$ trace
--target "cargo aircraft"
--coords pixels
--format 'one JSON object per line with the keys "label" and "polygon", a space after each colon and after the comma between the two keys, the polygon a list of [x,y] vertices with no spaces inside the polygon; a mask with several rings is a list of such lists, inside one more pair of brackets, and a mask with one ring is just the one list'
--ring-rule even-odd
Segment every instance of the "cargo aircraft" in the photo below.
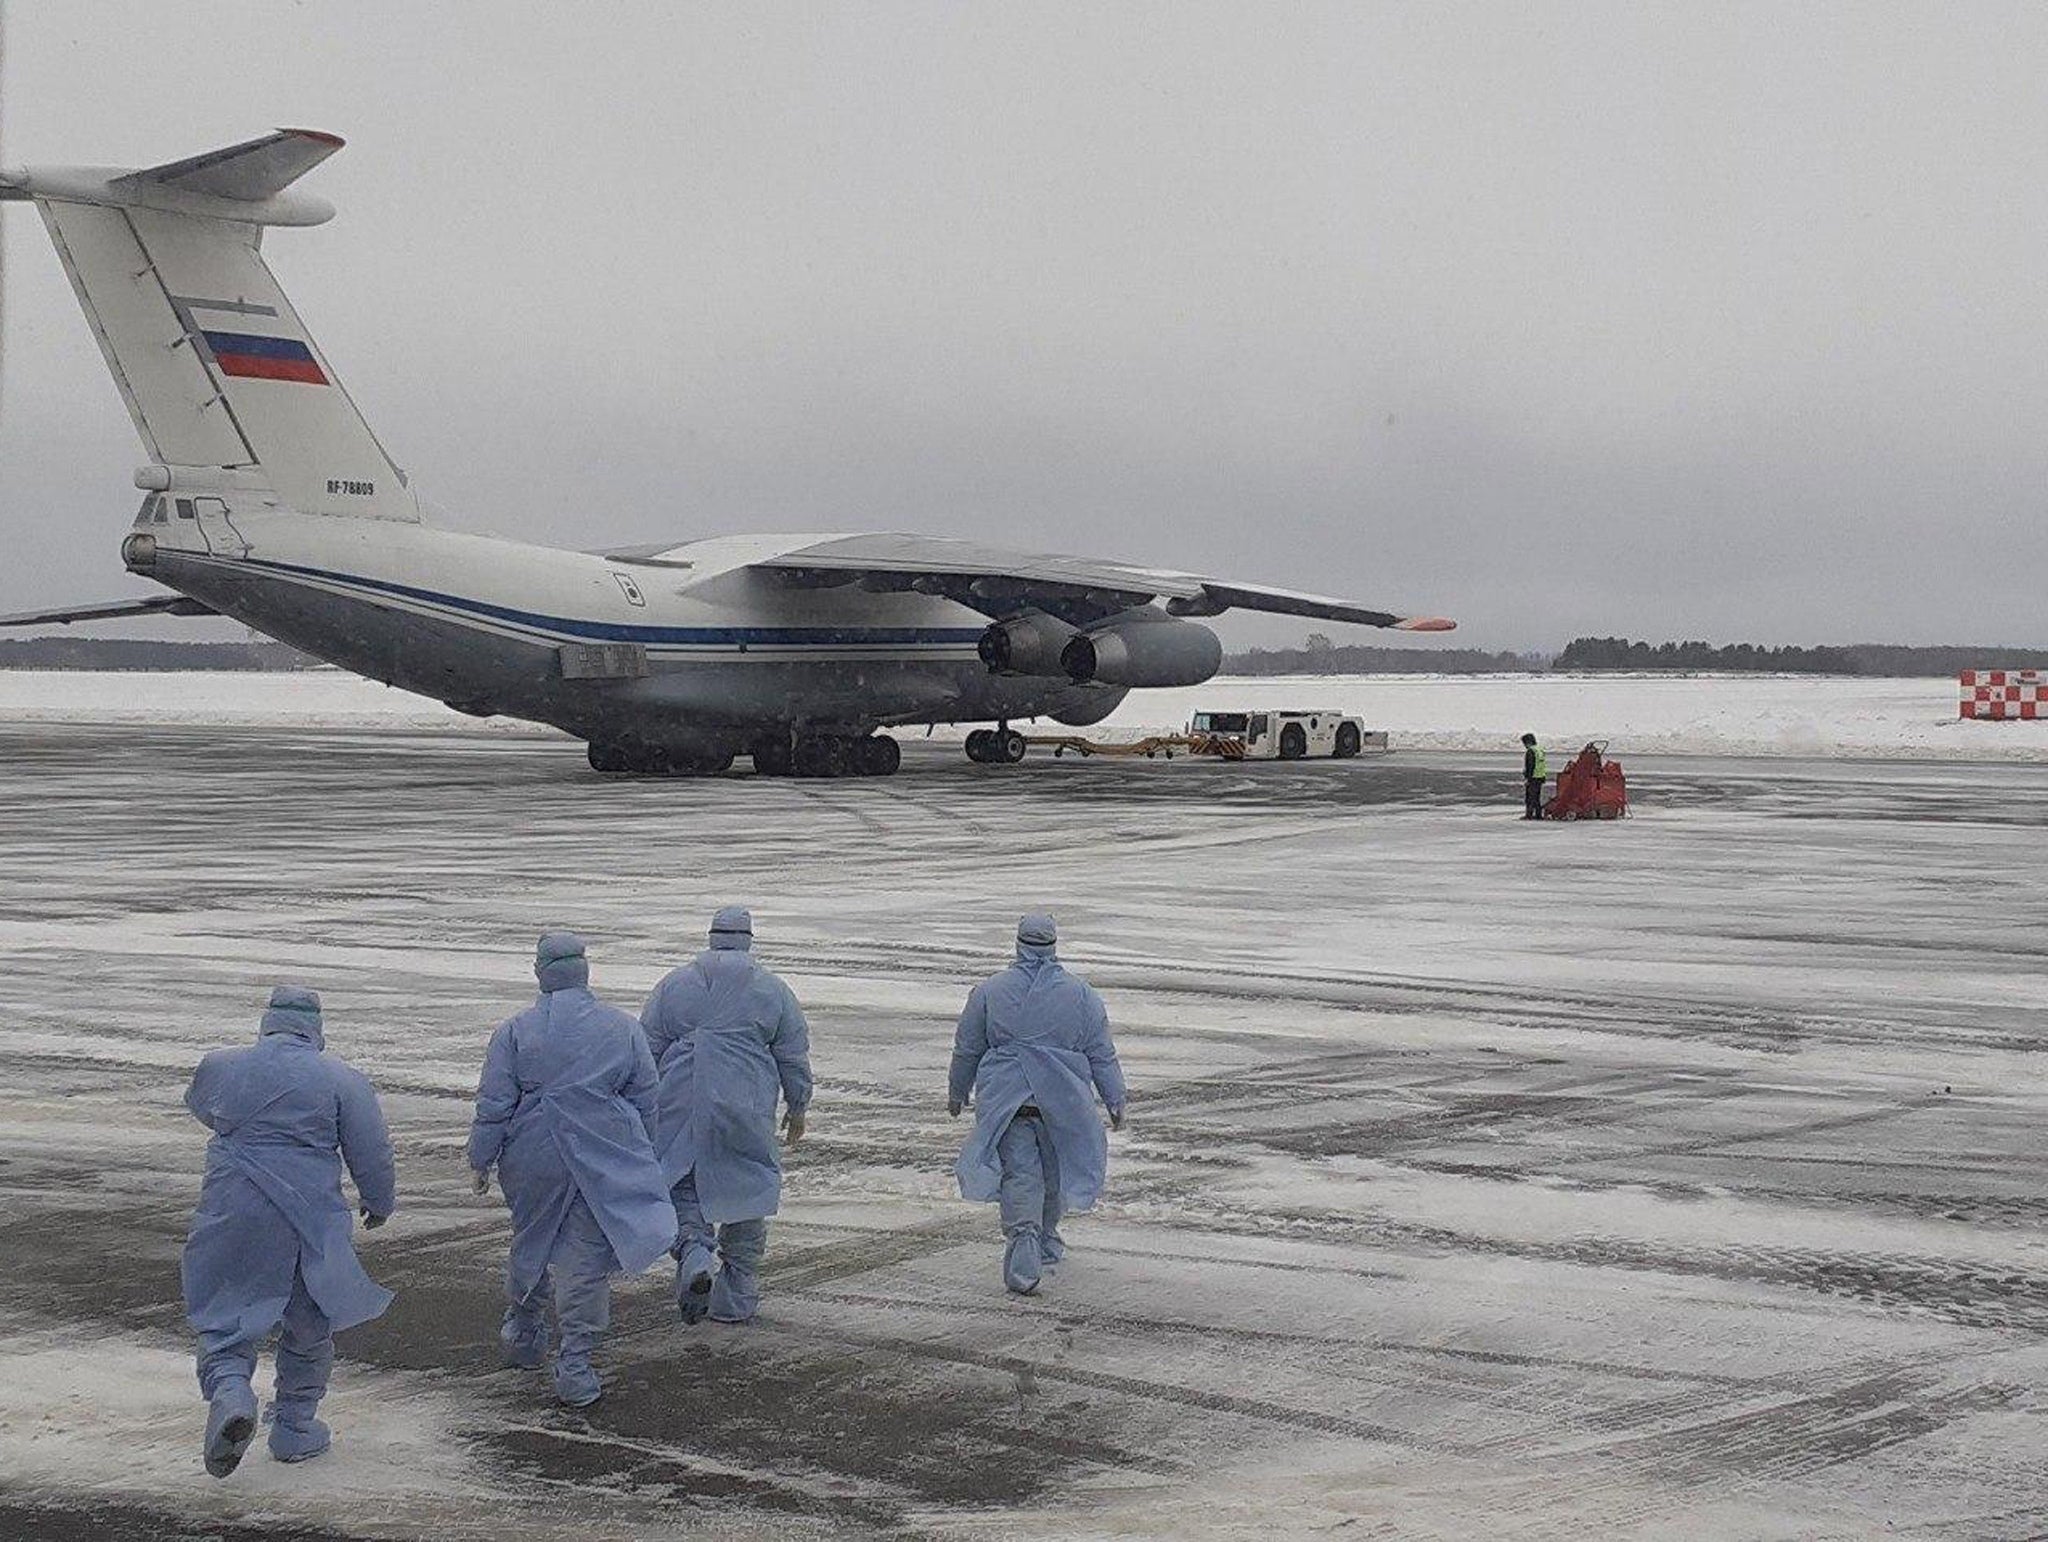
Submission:
{"label": "cargo aircraft", "polygon": [[1451,621],[1406,617],[1348,602],[1171,571],[907,534],[731,535],[587,554],[435,528],[272,275],[260,249],[267,228],[322,224],[334,208],[292,185],[343,145],[333,134],[288,130],[155,168],[39,167],[0,173],[0,198],[36,204],[150,458],[134,478],[145,497],[120,550],[127,569],[165,588],[159,597],[0,617],[15,626],[146,615],[224,615],[329,663],[479,716],[504,715],[551,724],[583,740],[598,772],[721,773],[742,753],[767,775],[889,775],[901,754],[884,727],[985,722],[966,739],[967,755],[989,765],[1020,760],[1026,746],[1011,722],[1043,715],[1072,726],[1100,722],[1132,688],[1197,685],[1220,668],[1221,641],[1201,620],[1234,608],[1413,631],[1449,630]]}

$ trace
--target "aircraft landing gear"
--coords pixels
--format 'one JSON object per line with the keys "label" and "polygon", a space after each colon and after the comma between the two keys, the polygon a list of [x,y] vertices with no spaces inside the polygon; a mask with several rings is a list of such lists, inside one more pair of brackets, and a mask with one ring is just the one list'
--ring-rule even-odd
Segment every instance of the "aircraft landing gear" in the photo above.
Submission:
{"label": "aircraft landing gear", "polygon": [[853,748],[853,768],[856,774],[867,776],[886,776],[895,774],[900,767],[901,749],[897,740],[891,736],[878,734],[855,741]]}
{"label": "aircraft landing gear", "polygon": [[966,737],[965,751],[969,759],[979,764],[1017,764],[1025,758],[1028,747],[1024,735],[1004,724],[993,730],[983,729],[971,731]]}
{"label": "aircraft landing gear", "polygon": [[735,756],[729,752],[705,752],[686,756],[672,756],[669,767],[671,774],[709,776],[723,774],[731,769]]}
{"label": "aircraft landing gear", "polygon": [[587,759],[592,769],[607,774],[673,775],[678,776],[719,775],[729,769],[733,760],[732,753],[703,749],[692,749],[648,744],[637,740],[591,741],[587,746]]}
{"label": "aircraft landing gear", "polygon": [[793,773],[800,778],[835,778],[850,771],[851,741],[838,736],[806,736],[796,740],[793,747]]}
{"label": "aircraft landing gear", "polygon": [[834,778],[842,776],[885,776],[894,774],[900,766],[901,745],[890,735],[874,734],[863,737],[828,735],[804,735],[792,739],[770,738],[757,742],[751,753],[757,774],[768,776],[795,776],[807,778]]}
{"label": "aircraft landing gear", "polygon": [[761,776],[782,777],[792,775],[794,770],[792,742],[785,736],[772,736],[756,741],[750,752],[756,774]]}

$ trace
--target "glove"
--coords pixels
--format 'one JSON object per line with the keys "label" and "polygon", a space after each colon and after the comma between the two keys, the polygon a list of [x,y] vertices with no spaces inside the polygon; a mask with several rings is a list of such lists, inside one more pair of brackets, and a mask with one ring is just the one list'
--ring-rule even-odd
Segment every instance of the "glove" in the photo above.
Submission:
{"label": "glove", "polygon": [[782,1124],[784,1143],[792,1148],[800,1142],[804,1135],[806,1126],[804,1111],[791,1109],[786,1112]]}
{"label": "glove", "polygon": [[383,1226],[390,1219],[388,1215],[375,1214],[366,1207],[360,1210],[361,1219],[365,1230],[374,1230]]}
{"label": "glove", "polygon": [[1112,1131],[1122,1131],[1125,1121],[1125,1110],[1123,1106],[1118,1106],[1107,1110]]}
{"label": "glove", "polygon": [[948,1109],[949,1117],[958,1117],[963,1110],[964,1104],[960,1099],[952,1098],[948,1102]]}
{"label": "glove", "polygon": [[472,1186],[474,1194],[481,1196],[489,1192],[491,1181],[490,1168],[474,1170],[472,1176]]}

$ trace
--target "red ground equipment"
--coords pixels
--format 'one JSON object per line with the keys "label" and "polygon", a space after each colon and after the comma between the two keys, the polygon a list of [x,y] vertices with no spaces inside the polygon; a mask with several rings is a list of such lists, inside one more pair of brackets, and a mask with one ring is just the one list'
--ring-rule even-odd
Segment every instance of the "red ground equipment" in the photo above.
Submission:
{"label": "red ground equipment", "polygon": [[1603,758],[1604,741],[1588,744],[1558,776],[1556,793],[1544,807],[1545,818],[1565,820],[1622,818],[1628,813],[1625,779],[1621,763]]}

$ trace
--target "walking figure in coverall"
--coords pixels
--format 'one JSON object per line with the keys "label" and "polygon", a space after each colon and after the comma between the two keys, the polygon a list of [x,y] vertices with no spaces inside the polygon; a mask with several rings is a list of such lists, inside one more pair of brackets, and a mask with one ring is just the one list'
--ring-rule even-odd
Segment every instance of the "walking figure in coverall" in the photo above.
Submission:
{"label": "walking figure in coverall", "polygon": [[1107,1140],[1095,1101],[1099,1097],[1115,1130],[1123,1127],[1127,1092],[1102,999],[1084,980],[1066,970],[1056,957],[1057,929],[1050,914],[1030,914],[1019,922],[1015,962],[973,989],[957,1027],[949,1080],[948,1113],[957,1117],[972,1094],[977,1122],[955,1166],[961,1193],[968,1200],[998,1202],[1006,1243],[1003,1276],[1009,1290],[1026,1295],[1038,1289],[1044,1269],[1061,1261],[1066,1248],[1057,1228],[1065,1212],[1091,1209],[1106,1182]]}
{"label": "walking figure in coverall", "polygon": [[585,944],[571,932],[550,932],[540,939],[536,956],[537,1000],[494,1031],[481,1075],[468,1154],[477,1194],[485,1193],[495,1165],[513,1224],[501,1337],[508,1364],[529,1369],[545,1363],[549,1345],[547,1310],[551,1295],[559,1334],[554,1369],[555,1394],[568,1407],[587,1407],[603,1394],[591,1355],[610,1324],[610,1277],[647,1269],[669,1251],[676,1231],[654,1150],[657,1079],[649,1049],[636,1021],[591,993]]}
{"label": "walking figure in coverall", "polygon": [[778,1094],[785,1111],[781,1131],[792,1148],[802,1139],[813,1089],[807,1022],[791,988],[754,958],[752,914],[743,907],[729,905],[714,915],[706,950],[662,979],[647,1001],[640,1020],[660,1069],[661,1161],[677,1222],[677,1301],[683,1322],[747,1323],[757,1313],[769,1218],[779,1209],[782,1175],[775,1116]]}
{"label": "walking figure in coverall", "polygon": [[325,1050],[320,997],[302,986],[273,989],[255,1044],[212,1052],[201,1061],[184,1100],[192,1114],[212,1131],[200,1199],[182,1258],[181,1277],[188,1320],[199,1338],[198,1376],[209,1407],[203,1447],[204,1468],[217,1478],[235,1471],[258,1427],[252,1381],[259,1349],[272,1330],[280,1331],[269,1450],[280,1462],[304,1461],[329,1449],[331,1432],[315,1415],[327,1387],[334,1356],[333,1332],[380,1317],[393,1297],[366,1274],[353,1250],[351,1209],[340,1187],[342,1165],[354,1181],[365,1228],[380,1227],[396,1207],[394,1158],[377,1094],[367,1078]]}

